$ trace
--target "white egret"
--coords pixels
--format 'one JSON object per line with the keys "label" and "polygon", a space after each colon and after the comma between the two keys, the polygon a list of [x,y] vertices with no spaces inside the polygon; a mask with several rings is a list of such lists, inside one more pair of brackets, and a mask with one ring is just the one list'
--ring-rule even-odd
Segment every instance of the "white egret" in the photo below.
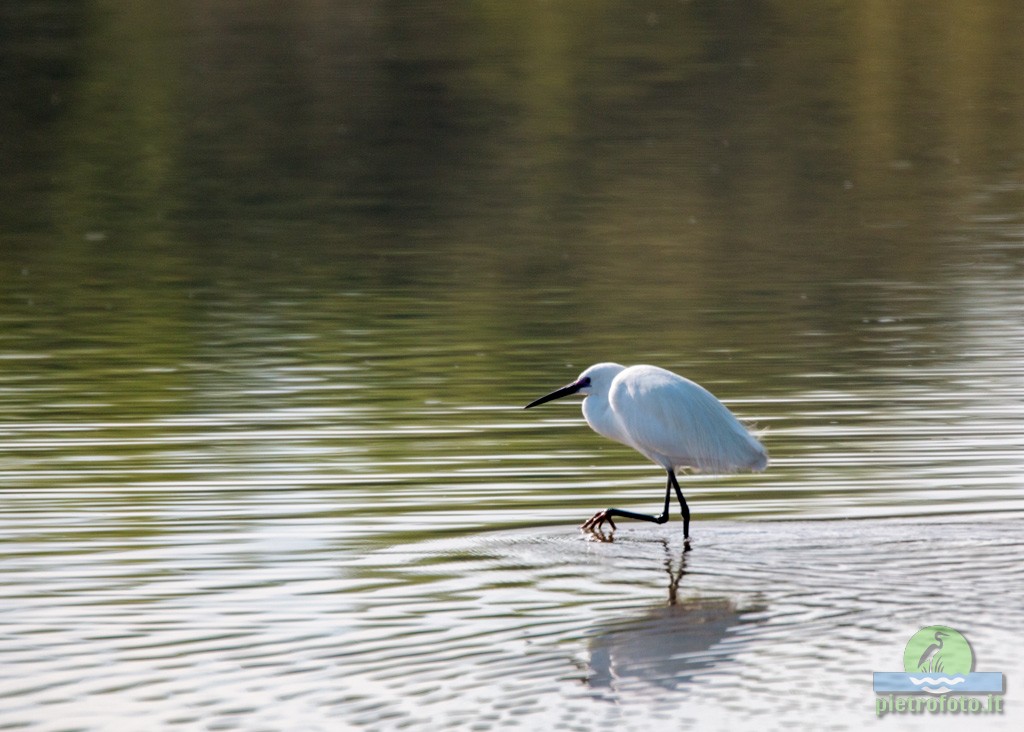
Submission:
{"label": "white egret", "polygon": [[600,528],[606,520],[615,528],[613,517],[633,518],[661,524],[669,520],[670,495],[674,489],[680,505],[685,538],[689,537],[690,512],[675,474],[676,469],[688,468],[711,473],[730,473],[744,470],[761,471],[767,466],[768,456],[762,444],[717,398],[697,383],[662,368],[648,365],[624,366],[614,363],[598,363],[584,370],[575,381],[526,405],[526,409],[576,393],[586,395],[581,408],[587,423],[597,433],[633,448],[666,470],[668,477],[663,512],[657,516],[610,508],[598,512],[581,526],[585,530]]}

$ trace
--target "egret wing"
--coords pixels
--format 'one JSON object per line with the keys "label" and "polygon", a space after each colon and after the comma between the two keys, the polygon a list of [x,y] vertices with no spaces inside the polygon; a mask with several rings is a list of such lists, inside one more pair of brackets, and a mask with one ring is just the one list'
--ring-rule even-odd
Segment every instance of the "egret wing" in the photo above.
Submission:
{"label": "egret wing", "polygon": [[738,470],[761,470],[767,465],[767,457],[763,447],[721,402],[700,385],[663,369],[649,366],[637,366],[624,370],[613,382],[609,397],[611,406],[635,448],[666,467],[689,467],[703,471],[717,473],[734,472]]}

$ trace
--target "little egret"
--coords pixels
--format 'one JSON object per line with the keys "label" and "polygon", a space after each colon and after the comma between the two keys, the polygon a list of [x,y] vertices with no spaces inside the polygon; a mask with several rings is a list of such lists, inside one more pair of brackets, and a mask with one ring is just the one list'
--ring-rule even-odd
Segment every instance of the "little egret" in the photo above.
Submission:
{"label": "little egret", "polygon": [[662,368],[648,365],[624,366],[614,363],[598,363],[584,370],[575,381],[526,405],[526,409],[576,393],[585,395],[582,406],[583,414],[590,427],[599,434],[633,448],[665,469],[668,475],[664,507],[660,517],[612,508],[599,511],[581,526],[587,530],[600,528],[606,520],[615,528],[613,517],[633,518],[662,524],[669,520],[670,495],[674,489],[680,505],[684,524],[684,538],[689,538],[690,513],[675,474],[676,469],[689,468],[712,473],[729,473],[743,470],[760,471],[767,467],[768,457],[765,448],[716,397],[697,383]]}

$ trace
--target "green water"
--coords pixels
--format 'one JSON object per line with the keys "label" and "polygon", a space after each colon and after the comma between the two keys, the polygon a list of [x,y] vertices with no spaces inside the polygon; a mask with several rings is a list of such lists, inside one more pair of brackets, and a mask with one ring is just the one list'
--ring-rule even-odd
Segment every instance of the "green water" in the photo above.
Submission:
{"label": "green water", "polygon": [[[985,724],[1019,726],[1024,487],[1024,55],[1019,42],[1024,13],[1015,2],[904,7],[859,3],[444,4],[18,3],[0,11],[3,58],[0,161],[0,729],[362,729],[672,727],[860,729],[875,723],[871,672],[900,670],[904,644],[921,626],[949,624],[971,641],[978,669],[1007,675],[1006,714]],[[664,475],[641,457],[590,432],[570,399],[525,412],[521,407],[601,360],[664,365],[703,384],[765,433],[772,463],[764,475],[681,478],[693,515],[694,550],[683,554],[678,520],[661,527],[622,523],[611,544],[592,541],[575,527],[600,507],[657,511]],[[961,730],[963,719],[915,717],[898,724]]]}

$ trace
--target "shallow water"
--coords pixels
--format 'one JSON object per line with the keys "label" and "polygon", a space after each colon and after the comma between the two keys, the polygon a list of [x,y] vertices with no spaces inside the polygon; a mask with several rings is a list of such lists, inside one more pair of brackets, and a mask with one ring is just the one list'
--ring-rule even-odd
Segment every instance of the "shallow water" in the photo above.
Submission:
{"label": "shallow water", "polygon": [[[655,723],[715,728],[860,727],[873,719],[872,671],[901,670],[903,645],[922,624],[946,623],[967,632],[980,670],[1002,670],[1006,679],[1007,714],[984,720],[985,728],[1013,728],[1021,679],[1019,624],[1024,620],[1020,522],[819,521],[759,523],[707,521],[689,553],[671,528],[620,530],[612,543],[589,541],[571,529],[479,531],[467,536],[406,542],[356,554],[339,548],[336,528],[316,519],[209,511],[207,520],[184,520],[169,508],[156,523],[165,535],[131,543],[95,540],[70,559],[38,530],[47,515],[29,515],[19,555],[5,558],[5,613],[5,723],[44,729],[130,729],[135,718],[153,727],[191,726],[215,729],[458,728],[477,729],[536,728],[591,729],[604,723],[635,730]],[[955,728],[957,720],[912,719],[924,727]]]}
{"label": "shallow water", "polygon": [[[1024,682],[1024,418],[1024,67],[1017,2],[909,10],[895,18],[868,4],[805,8],[667,2],[637,16],[611,7],[368,5],[181,4],[83,10],[60,2],[3,10],[13,72],[3,76],[6,167],[0,194],[0,729],[572,729],[615,728],[806,729],[1020,727]],[[592,434],[571,399],[524,412],[522,406],[599,360],[661,364],[703,384],[764,433],[772,464],[762,475],[680,477],[694,516],[692,550],[683,552],[678,519],[660,527],[623,522],[606,543],[575,528],[606,505],[653,512],[662,498],[663,473],[629,450]],[[872,671],[898,671],[910,634],[935,623],[958,628],[974,647],[977,670],[1005,673],[1005,714],[983,719],[921,715],[876,721]]]}

